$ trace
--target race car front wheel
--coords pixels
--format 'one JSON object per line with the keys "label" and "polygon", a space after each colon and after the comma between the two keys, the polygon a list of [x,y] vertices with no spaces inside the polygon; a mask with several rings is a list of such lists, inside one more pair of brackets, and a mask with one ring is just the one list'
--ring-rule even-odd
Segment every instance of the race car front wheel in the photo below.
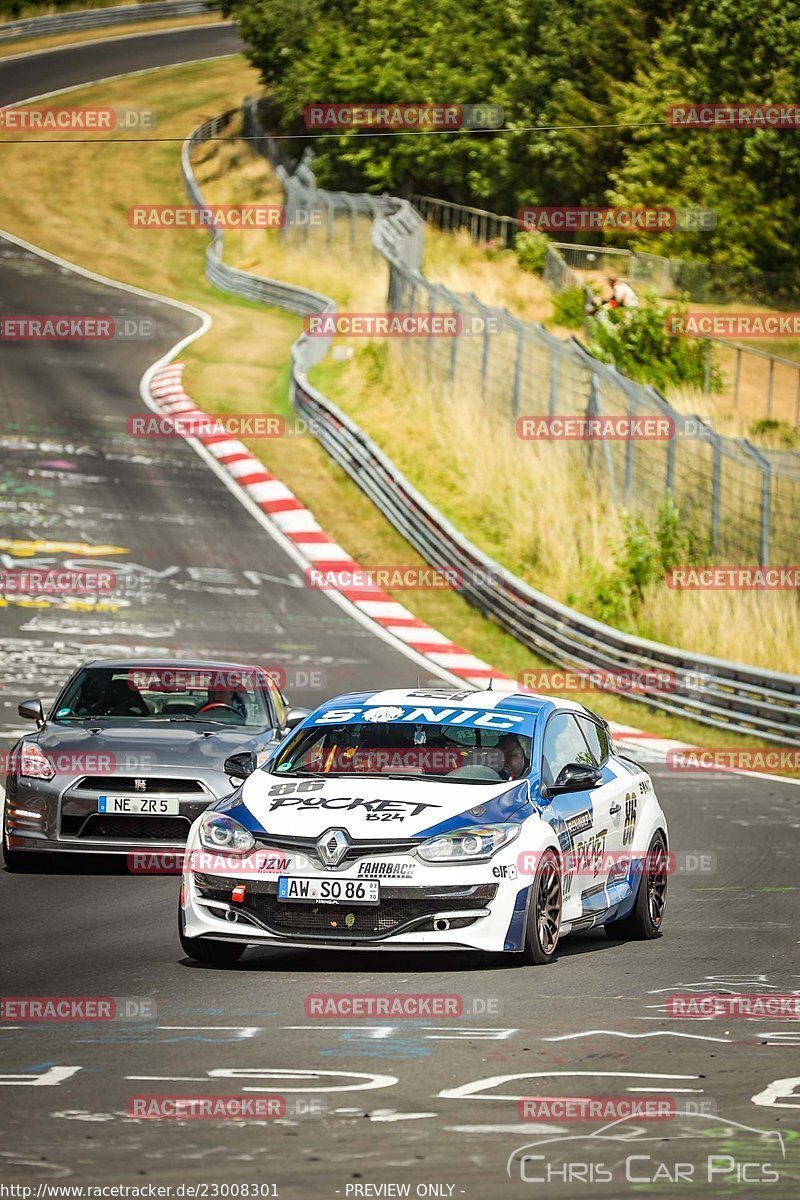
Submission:
{"label": "race car front wheel", "polygon": [[562,885],[559,861],[553,850],[546,850],[542,856],[531,890],[525,943],[522,958],[525,965],[543,965],[553,961],[558,942],[562,908]]}
{"label": "race car front wheel", "polygon": [[668,859],[665,835],[658,830],[651,841],[639,884],[635,906],[631,914],[626,918],[608,923],[604,927],[607,937],[613,940],[649,940],[659,936],[666,904],[668,869]]}
{"label": "race car front wheel", "polygon": [[186,956],[200,962],[215,965],[228,965],[238,962],[247,946],[231,942],[217,941],[201,938],[193,938],[186,936],[184,930],[182,913],[179,906],[178,917],[178,929],[181,946]]}

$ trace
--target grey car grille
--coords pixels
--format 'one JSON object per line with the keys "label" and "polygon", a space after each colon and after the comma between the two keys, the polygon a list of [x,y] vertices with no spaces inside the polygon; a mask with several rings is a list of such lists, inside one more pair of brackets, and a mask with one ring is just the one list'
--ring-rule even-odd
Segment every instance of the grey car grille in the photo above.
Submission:
{"label": "grey car grille", "polygon": [[129,842],[159,842],[174,845],[185,843],[191,823],[187,817],[179,816],[166,817],[129,814],[119,815],[94,814],[87,816],[61,816],[61,835],[97,840],[113,840]]}
{"label": "grey car grille", "polygon": [[[209,794],[198,779],[178,777],[129,776],[111,775],[89,776],[79,779],[71,790],[106,793],[122,793],[131,795],[162,794],[193,794],[200,793]],[[136,785],[137,778],[145,787]]]}

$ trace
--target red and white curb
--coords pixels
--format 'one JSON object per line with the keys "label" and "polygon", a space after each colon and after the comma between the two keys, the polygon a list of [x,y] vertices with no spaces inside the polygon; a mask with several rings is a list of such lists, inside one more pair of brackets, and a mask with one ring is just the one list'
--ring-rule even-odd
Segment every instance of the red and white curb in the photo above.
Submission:
{"label": "red and white curb", "polygon": [[[309,509],[238,440],[223,432],[205,432],[200,428],[190,436],[197,438],[281,533],[291,541],[310,567],[323,571],[342,571],[360,578],[367,572],[347,552],[324,532]],[[437,667],[473,686],[486,687],[490,683],[495,690],[512,692],[522,690],[517,683],[428,625],[378,587],[343,587],[336,590],[356,607],[362,615]],[[148,390],[155,405],[167,415],[195,419],[199,425],[214,425],[214,419],[197,407],[183,389],[182,376],[185,364],[177,361],[158,368],[149,380]],[[611,724],[616,741],[630,744],[628,748],[643,760],[663,761],[670,749],[689,749],[689,744],[667,740],[631,727]]]}

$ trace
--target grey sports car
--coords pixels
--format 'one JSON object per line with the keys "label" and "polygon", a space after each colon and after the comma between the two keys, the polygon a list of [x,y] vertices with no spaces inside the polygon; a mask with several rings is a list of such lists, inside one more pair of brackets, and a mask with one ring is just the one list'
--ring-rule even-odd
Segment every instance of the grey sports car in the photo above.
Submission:
{"label": "grey sports car", "polygon": [[36,732],[21,739],[9,754],[2,850],[9,870],[26,865],[30,852],[70,851],[127,854],[141,849],[182,850],[192,821],[208,806],[232,791],[234,786],[226,769],[233,767],[239,777],[259,764],[276,743],[309,712],[305,709],[291,709],[274,680],[263,668],[232,663],[173,660],[94,661],[84,664],[68,679],[45,717],[42,702],[35,698],[19,705],[20,716],[36,722]]}

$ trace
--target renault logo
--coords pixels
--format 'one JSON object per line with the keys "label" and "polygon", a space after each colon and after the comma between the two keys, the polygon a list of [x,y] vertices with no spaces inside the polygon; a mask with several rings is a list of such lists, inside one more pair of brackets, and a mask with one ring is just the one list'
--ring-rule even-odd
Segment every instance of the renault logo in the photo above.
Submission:
{"label": "renault logo", "polygon": [[345,854],[351,843],[347,833],[340,829],[331,829],[322,834],[316,843],[316,849],[319,856],[324,865],[331,867],[338,865]]}

